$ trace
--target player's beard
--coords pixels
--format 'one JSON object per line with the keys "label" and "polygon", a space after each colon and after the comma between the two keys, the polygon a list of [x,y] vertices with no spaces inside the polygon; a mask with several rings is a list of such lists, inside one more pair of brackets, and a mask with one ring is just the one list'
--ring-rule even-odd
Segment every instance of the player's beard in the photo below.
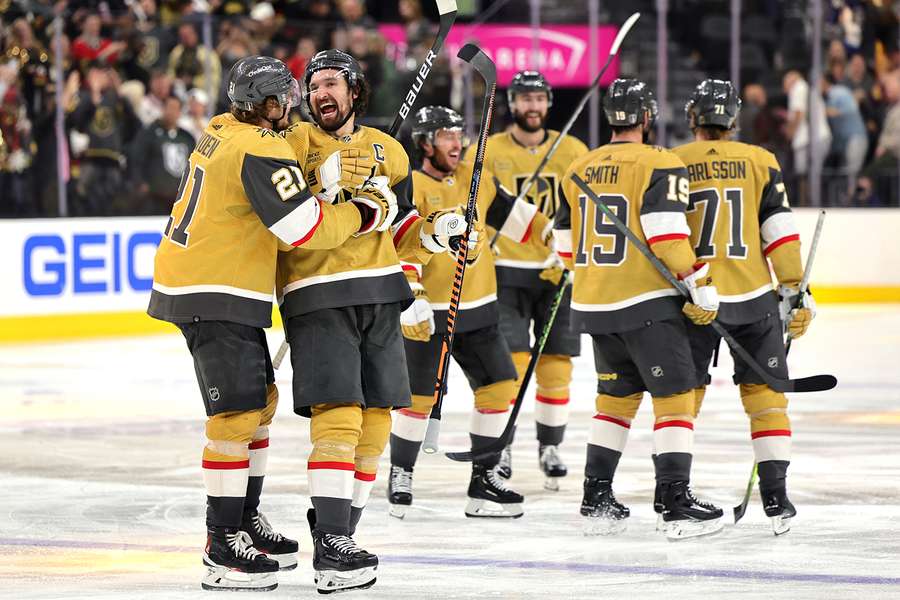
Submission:
{"label": "player's beard", "polygon": [[336,105],[336,112],[326,123],[322,117],[321,110],[317,104],[316,108],[312,111],[312,115],[318,126],[323,130],[330,133],[337,131],[353,116],[354,110],[352,105],[342,114],[340,105],[336,102],[333,103]]}
{"label": "player's beard", "polygon": [[[452,174],[456,167],[450,165],[446,155],[442,153],[435,152],[429,159],[433,167],[446,175]],[[458,166],[458,159],[457,164]]]}
{"label": "player's beard", "polygon": [[515,123],[523,130],[529,133],[534,133],[544,128],[546,123],[547,117],[546,113],[540,117],[538,126],[529,123],[528,115],[537,113],[535,110],[530,112],[522,113],[514,112]]}

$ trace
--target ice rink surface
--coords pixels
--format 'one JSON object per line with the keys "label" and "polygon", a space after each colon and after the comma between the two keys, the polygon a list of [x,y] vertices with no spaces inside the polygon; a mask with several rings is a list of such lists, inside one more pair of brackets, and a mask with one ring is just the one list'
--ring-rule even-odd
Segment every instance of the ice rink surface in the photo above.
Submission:
{"label": "ice rink surface", "polygon": [[[510,521],[472,520],[463,516],[469,467],[436,455],[422,457],[415,472],[415,504],[404,521],[388,518],[385,497],[387,461],[383,460],[375,490],[356,538],[381,559],[376,587],[346,596],[354,599],[489,598],[900,598],[900,310],[895,306],[822,307],[807,337],[795,343],[789,363],[795,376],[833,372],[841,382],[835,391],[791,396],[794,452],[788,488],[799,513],[789,534],[774,538],[755,493],[745,520],[715,536],[672,543],[655,533],[652,508],[651,409],[647,399],[635,424],[616,479],[617,496],[633,510],[626,533],[616,538],[584,537],[578,512],[587,428],[594,401],[594,370],[587,337],[576,365],[571,424],[562,451],[571,471],[558,493],[543,491],[529,401],[515,445],[513,487],[526,495],[525,517]],[[0,458],[0,598],[174,599],[212,597],[200,589],[204,499],[199,466],[203,437],[203,412],[190,358],[180,334],[84,342],[0,347]],[[300,568],[279,575],[280,587],[263,598],[314,598],[305,510],[309,504],[305,473],[309,423],[291,412],[289,369],[278,373],[282,400],[271,434],[269,469],[262,507],[278,530],[301,540]],[[729,378],[730,361],[724,351],[697,426],[693,481],[698,495],[722,505],[728,517],[746,485],[752,463],[748,422]],[[444,450],[465,448],[471,395],[460,372],[454,371],[441,441]],[[281,332],[270,333],[270,346],[277,347]]]}

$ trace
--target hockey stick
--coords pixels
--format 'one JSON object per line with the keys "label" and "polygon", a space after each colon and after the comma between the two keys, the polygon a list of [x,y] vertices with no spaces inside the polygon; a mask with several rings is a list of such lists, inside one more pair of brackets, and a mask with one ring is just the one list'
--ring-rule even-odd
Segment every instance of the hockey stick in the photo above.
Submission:
{"label": "hockey stick", "polygon": [[564,270],[557,288],[545,323],[540,336],[532,350],[529,362],[523,375],[521,384],[507,423],[501,435],[493,442],[483,447],[477,452],[449,452],[445,455],[452,460],[462,462],[467,462],[488,457],[503,450],[509,443],[515,428],[517,418],[525,397],[527,388],[547,340],[563,298],[566,286],[569,282],[569,270]]}
{"label": "hockey stick", "polygon": [[[808,290],[812,264],[815,258],[817,248],[823,227],[826,212],[823,209],[819,214],[814,234],[808,255],[804,271],[799,288],[798,301],[802,300],[803,296]],[[786,343],[785,351],[786,357],[790,350],[793,339],[792,335],[788,332]]]}
{"label": "hockey stick", "polygon": [[[431,48],[419,68],[413,84],[406,94],[400,108],[387,133],[391,137],[395,137],[404,121],[412,110],[415,100],[431,70],[434,61],[440,52],[449,32],[455,21],[457,14],[457,0],[436,0],[439,16],[439,30]],[[272,362],[274,369],[278,369],[284,358],[289,346],[286,338],[281,344]]]}
{"label": "hockey stick", "polygon": [[[599,83],[613,60],[616,56],[622,43],[640,16],[640,12],[634,12],[625,22],[619,30],[610,50],[606,61],[586,92],[582,97],[571,116],[551,146],[545,154],[533,174],[523,185],[516,198],[516,202],[524,199],[531,187],[537,180],[542,170],[546,165],[572,127],[590,98],[599,88]],[[492,248],[496,245],[500,234],[498,230],[492,238],[490,243]]]}
{"label": "hockey stick", "polygon": [[[714,320],[710,324],[714,331],[727,342],[733,352],[739,356],[764,383],[774,390],[780,392],[813,392],[829,390],[836,386],[838,380],[832,375],[817,375],[796,379],[780,379],[772,376],[762,368],[740,343],[736,341],[720,323]],[[609,208],[577,174],[573,174],[571,178],[576,184],[608,218],[614,225],[651,263],[684,297],[691,298],[687,288],[651,251]]]}
{"label": "hockey stick", "polygon": [[737,524],[738,522],[744,515],[748,506],[749,502],[758,474],[758,470],[756,462],[754,463],[744,496],[740,504],[733,507],[734,523]]}
{"label": "hockey stick", "polygon": [[443,336],[434,393],[434,405],[425,438],[429,440],[428,453],[436,452],[440,421],[440,415],[454,338],[456,320],[467,262],[468,252],[468,239],[475,220],[477,197],[482,171],[486,141],[490,128],[496,89],[496,67],[492,60],[474,44],[466,44],[459,51],[457,55],[460,59],[470,64],[484,79],[486,88],[476,153],[465,214],[466,224],[465,234],[459,240],[456,265],[448,310],[447,331]]}

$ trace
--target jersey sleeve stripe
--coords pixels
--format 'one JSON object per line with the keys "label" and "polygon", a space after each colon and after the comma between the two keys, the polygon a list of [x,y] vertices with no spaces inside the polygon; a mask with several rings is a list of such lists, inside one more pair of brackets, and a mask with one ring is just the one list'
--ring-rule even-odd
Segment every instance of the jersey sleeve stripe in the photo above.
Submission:
{"label": "jersey sleeve stripe", "polygon": [[645,236],[648,240],[664,236],[682,234],[684,238],[690,236],[690,229],[687,223],[684,213],[668,211],[643,213],[640,217],[641,226]]}
{"label": "jersey sleeve stripe", "polygon": [[283,241],[294,246],[298,246],[310,239],[323,219],[323,214],[318,198],[311,197],[301,204],[274,224],[269,227],[270,231]]}
{"label": "jersey sleeve stripe", "polygon": [[516,242],[521,243],[527,240],[530,233],[531,226],[538,209],[536,205],[520,200],[514,204],[500,230],[500,234]]}
{"label": "jersey sleeve stripe", "polygon": [[648,245],[652,245],[659,242],[675,240],[686,239],[690,236],[682,233],[674,233],[672,234],[668,234],[660,235],[648,238],[647,241]]}
{"label": "jersey sleeve stripe", "polygon": [[566,257],[571,257],[572,253],[572,233],[571,229],[553,229],[553,235],[555,243],[556,252],[561,256]]}
{"label": "jersey sleeve stripe", "polygon": [[792,213],[787,211],[773,214],[764,220],[760,227],[760,231],[763,243],[767,246],[788,236],[799,234]]}
{"label": "jersey sleeve stripe", "polygon": [[401,266],[404,272],[409,272],[414,273],[418,279],[421,279],[421,265],[416,265],[411,263],[401,262]]}
{"label": "jersey sleeve stripe", "polygon": [[392,227],[394,245],[397,245],[411,226],[418,220],[421,218],[417,211],[412,210],[408,213],[404,219]]}
{"label": "jersey sleeve stripe", "polygon": [[792,234],[775,241],[768,245],[764,250],[764,254],[767,256],[773,251],[777,248],[785,244],[794,241],[800,242],[799,234]]}

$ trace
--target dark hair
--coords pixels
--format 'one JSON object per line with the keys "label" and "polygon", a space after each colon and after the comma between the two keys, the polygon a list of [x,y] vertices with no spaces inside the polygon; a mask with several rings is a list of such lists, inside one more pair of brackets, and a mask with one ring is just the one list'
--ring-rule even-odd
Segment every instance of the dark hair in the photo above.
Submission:
{"label": "dark hair", "polygon": [[356,119],[362,118],[366,113],[371,95],[371,88],[366,78],[360,78],[356,86],[357,98],[353,104]]}
{"label": "dark hair", "polygon": [[631,126],[622,126],[610,125],[612,132],[616,135],[620,135],[627,132],[637,130],[641,130],[643,126],[642,123]]}
{"label": "dark hair", "polygon": [[706,137],[711,140],[720,140],[729,138],[734,129],[729,129],[721,126],[711,125],[704,126],[698,126],[696,129],[703,132]]}
{"label": "dark hair", "polygon": [[175,94],[170,94],[164,98],[164,101],[173,100],[174,100],[178,101],[180,105],[184,105],[184,100],[183,102],[182,98]]}

